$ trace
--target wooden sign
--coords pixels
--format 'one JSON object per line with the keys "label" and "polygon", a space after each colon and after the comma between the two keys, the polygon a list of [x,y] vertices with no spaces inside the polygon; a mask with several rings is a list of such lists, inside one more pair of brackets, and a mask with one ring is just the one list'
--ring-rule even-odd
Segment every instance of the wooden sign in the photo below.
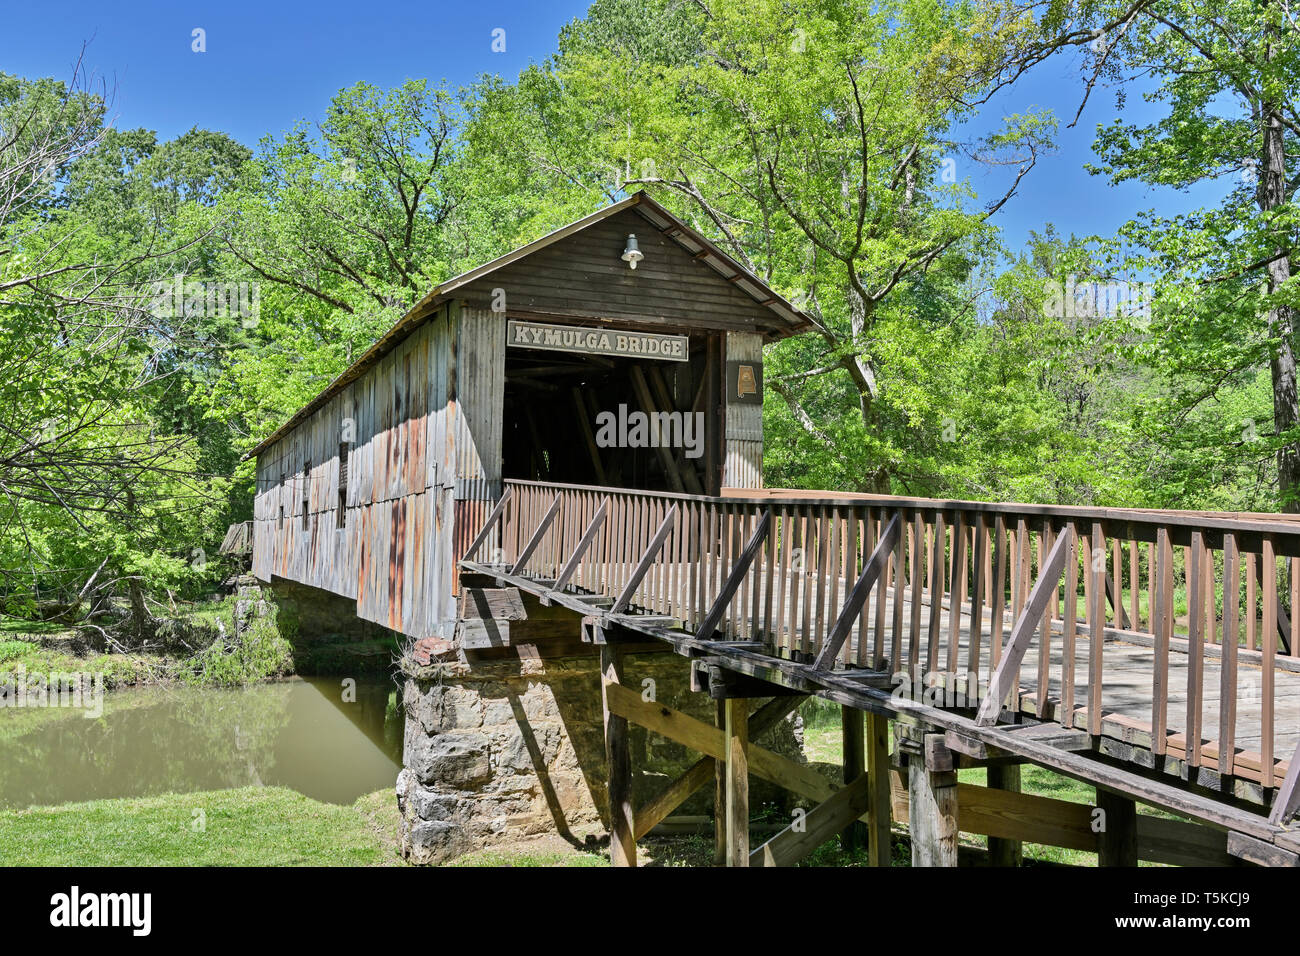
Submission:
{"label": "wooden sign", "polygon": [[508,320],[507,343],[513,347],[572,352],[610,356],[673,361],[689,361],[688,336],[649,333],[603,328],[546,324]]}

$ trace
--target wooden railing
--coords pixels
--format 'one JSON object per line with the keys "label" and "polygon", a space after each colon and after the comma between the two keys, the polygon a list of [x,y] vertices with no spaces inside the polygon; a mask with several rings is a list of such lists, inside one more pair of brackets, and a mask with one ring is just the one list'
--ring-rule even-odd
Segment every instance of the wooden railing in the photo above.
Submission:
{"label": "wooden railing", "polygon": [[[903,689],[931,695],[947,706],[982,706],[979,717],[992,721],[1005,709],[1132,741],[1200,767],[1278,787],[1300,737],[1298,711],[1284,704],[1300,693],[1300,640],[1294,608],[1300,605],[1300,523],[1288,516],[1058,507],[768,491],[719,498],[513,481],[465,557],[548,582],[556,589],[612,597],[616,607],[671,618],[699,636],[763,643],[772,654],[823,666],[889,669]],[[1292,810],[1297,781],[1288,778],[1278,809]]]}

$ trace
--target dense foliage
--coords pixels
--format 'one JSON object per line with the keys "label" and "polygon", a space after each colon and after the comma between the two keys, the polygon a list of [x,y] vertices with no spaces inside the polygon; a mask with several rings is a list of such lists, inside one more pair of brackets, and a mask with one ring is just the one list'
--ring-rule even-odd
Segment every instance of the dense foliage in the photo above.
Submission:
{"label": "dense foliage", "polygon": [[[361,84],[337,93],[320,116],[248,148],[217,132],[196,129],[171,141],[106,125],[103,95],[72,82],[0,75],[0,598],[9,610],[87,616],[126,594],[140,621],[154,602],[212,578],[210,556],[228,523],[251,514],[251,465],[239,456],[313,395],[435,283],[644,187],[807,311],[815,331],[770,347],[766,360],[769,485],[1049,502],[1225,509],[1295,509],[1300,475],[1291,250],[1297,133],[1295,29],[1273,3],[890,0],[870,5],[844,0],[598,0],[560,35],[555,55],[511,80],[491,76],[457,91],[414,78],[390,91]],[[1096,174],[1175,190],[1206,180],[1221,185],[1221,204],[1183,217],[1137,216],[1116,236],[1062,237],[1047,220],[1020,250],[1001,244],[997,218],[1053,141],[1057,119],[1042,112],[986,121],[987,99],[1061,54],[1081,61],[1080,100],[1096,86],[1152,77],[1166,115],[1158,123],[1100,128],[1091,160]],[[1013,170],[1003,194],[977,197],[968,182],[977,163]],[[973,142],[958,134],[976,116],[990,132]]]}

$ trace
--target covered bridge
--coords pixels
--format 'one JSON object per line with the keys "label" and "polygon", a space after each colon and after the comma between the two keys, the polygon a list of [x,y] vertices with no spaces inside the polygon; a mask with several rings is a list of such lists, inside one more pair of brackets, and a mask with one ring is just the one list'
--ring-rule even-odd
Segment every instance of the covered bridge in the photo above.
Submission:
{"label": "covered bridge", "polygon": [[[707,494],[729,487],[760,488],[762,451],[762,344],[807,328],[807,317],[720,249],[644,193],[638,193],[434,288],[350,368],[249,453],[257,458],[253,571],[260,580],[284,579],[355,600],[357,616],[411,636],[450,635],[456,617],[457,563],[502,491],[503,479],[528,479]],[[663,441],[636,431],[635,413],[679,413],[653,419]]]}

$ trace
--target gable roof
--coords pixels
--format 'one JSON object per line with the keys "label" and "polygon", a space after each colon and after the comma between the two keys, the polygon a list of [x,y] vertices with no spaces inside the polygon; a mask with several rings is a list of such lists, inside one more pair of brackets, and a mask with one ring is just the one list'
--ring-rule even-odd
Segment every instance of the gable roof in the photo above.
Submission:
{"label": "gable roof", "polygon": [[290,432],[349,384],[362,376],[418,326],[430,317],[438,306],[457,297],[456,293],[489,275],[626,210],[634,210],[663,235],[716,272],[721,279],[772,314],[765,331],[768,338],[783,338],[807,330],[812,320],[709,240],[643,192],[638,192],[473,269],[440,283],[411,307],[404,316],[350,366],[279,428],[244,455],[245,459],[256,456]]}

